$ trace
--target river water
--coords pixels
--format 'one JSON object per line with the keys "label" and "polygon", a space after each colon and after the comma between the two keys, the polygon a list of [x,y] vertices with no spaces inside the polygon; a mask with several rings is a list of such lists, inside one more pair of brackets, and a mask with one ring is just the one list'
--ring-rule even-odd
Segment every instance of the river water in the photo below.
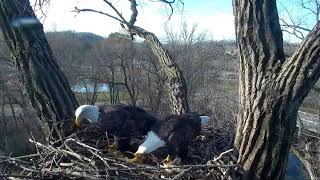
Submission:
{"label": "river water", "polygon": [[[86,85],[81,85],[77,84],[73,86],[72,87],[71,89],[75,92],[78,93],[93,93],[94,91],[94,86],[90,84]],[[103,83],[101,84],[99,84],[99,86],[97,90],[97,92],[108,92],[109,90],[109,88],[107,84]]]}
{"label": "river water", "polygon": [[302,163],[298,157],[292,153],[289,155],[287,167],[286,171],[285,180],[307,180],[308,178],[306,177],[304,169],[305,169]]}

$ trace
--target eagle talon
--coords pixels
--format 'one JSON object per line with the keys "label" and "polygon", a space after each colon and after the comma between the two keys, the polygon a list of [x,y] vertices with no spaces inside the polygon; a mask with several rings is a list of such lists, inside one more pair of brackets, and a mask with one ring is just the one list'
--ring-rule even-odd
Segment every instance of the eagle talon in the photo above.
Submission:
{"label": "eagle talon", "polygon": [[144,162],[144,158],[143,154],[137,153],[135,153],[134,156],[134,158],[128,160],[128,163],[135,163],[142,164]]}
{"label": "eagle talon", "polygon": [[166,159],[163,160],[163,163],[166,165],[170,165],[174,162],[173,161],[170,155],[168,155]]}

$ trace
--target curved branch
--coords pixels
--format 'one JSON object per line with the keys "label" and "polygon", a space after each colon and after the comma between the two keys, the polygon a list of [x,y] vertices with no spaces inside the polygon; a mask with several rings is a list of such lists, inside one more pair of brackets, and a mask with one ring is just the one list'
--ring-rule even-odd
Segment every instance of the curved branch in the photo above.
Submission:
{"label": "curved branch", "polygon": [[170,84],[171,92],[170,96],[171,102],[171,110],[177,114],[181,114],[189,112],[189,105],[187,99],[187,88],[185,80],[182,72],[167,50],[165,50],[160,42],[156,36],[152,33],[140,27],[134,26],[130,28],[130,32],[137,35],[146,40],[146,41],[150,46],[152,51],[157,57],[160,64],[168,78]]}

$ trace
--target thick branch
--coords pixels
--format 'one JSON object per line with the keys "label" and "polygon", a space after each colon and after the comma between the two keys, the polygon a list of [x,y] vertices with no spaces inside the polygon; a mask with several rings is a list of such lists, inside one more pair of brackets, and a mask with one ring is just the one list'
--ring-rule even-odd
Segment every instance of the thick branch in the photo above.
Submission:
{"label": "thick branch", "polygon": [[283,65],[282,70],[282,76],[277,79],[281,79],[284,83],[283,79],[290,77],[291,81],[285,83],[292,88],[294,93],[291,99],[295,102],[301,103],[302,101],[307,95],[320,76],[320,45],[319,47],[320,41],[320,22],[314,28],[312,32],[309,34],[289,60]]}
{"label": "thick branch", "polygon": [[136,34],[147,41],[147,42],[150,46],[153,52],[157,57],[161,66],[164,70],[168,78],[170,84],[171,92],[171,99],[172,111],[175,113],[179,114],[189,112],[189,106],[187,100],[187,88],[185,80],[181,70],[179,68],[170,55],[168,51],[165,50],[158,39],[154,34],[139,27],[135,26],[131,28],[131,33]]}

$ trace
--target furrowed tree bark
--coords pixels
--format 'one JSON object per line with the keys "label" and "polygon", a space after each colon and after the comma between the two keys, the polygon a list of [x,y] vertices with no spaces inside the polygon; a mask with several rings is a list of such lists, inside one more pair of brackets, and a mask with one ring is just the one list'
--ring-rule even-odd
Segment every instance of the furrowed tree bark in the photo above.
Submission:
{"label": "furrowed tree bark", "polygon": [[163,69],[167,77],[169,82],[170,104],[172,113],[177,114],[182,114],[186,113],[190,111],[188,102],[187,97],[187,88],[185,80],[182,72],[172,58],[167,50],[165,50],[158,39],[154,34],[139,27],[135,26],[130,28],[130,31],[137,35],[146,40],[146,41],[150,46],[153,53],[155,54],[159,61],[160,65]]}
{"label": "furrowed tree bark", "polygon": [[7,44],[10,50],[11,56],[18,73],[18,77],[23,89],[24,94],[28,96],[32,106],[35,110],[42,123],[42,127],[48,135],[49,131],[54,123],[63,120],[69,119],[73,117],[74,111],[78,104],[74,96],[64,75],[58,66],[45,36],[42,25],[36,17],[30,5],[29,0],[0,0],[0,25]]}
{"label": "furrowed tree bark", "polygon": [[238,56],[240,68],[240,81],[239,85],[240,101],[236,138],[234,143],[235,147],[238,151],[238,161],[242,166],[245,172],[241,179],[283,179],[289,151],[295,131],[298,108],[313,86],[320,76],[320,27],[319,22],[293,55],[293,56],[286,60],[283,49],[283,41],[276,4],[276,0],[234,0],[234,10],[236,30],[237,45],[239,52]]}

